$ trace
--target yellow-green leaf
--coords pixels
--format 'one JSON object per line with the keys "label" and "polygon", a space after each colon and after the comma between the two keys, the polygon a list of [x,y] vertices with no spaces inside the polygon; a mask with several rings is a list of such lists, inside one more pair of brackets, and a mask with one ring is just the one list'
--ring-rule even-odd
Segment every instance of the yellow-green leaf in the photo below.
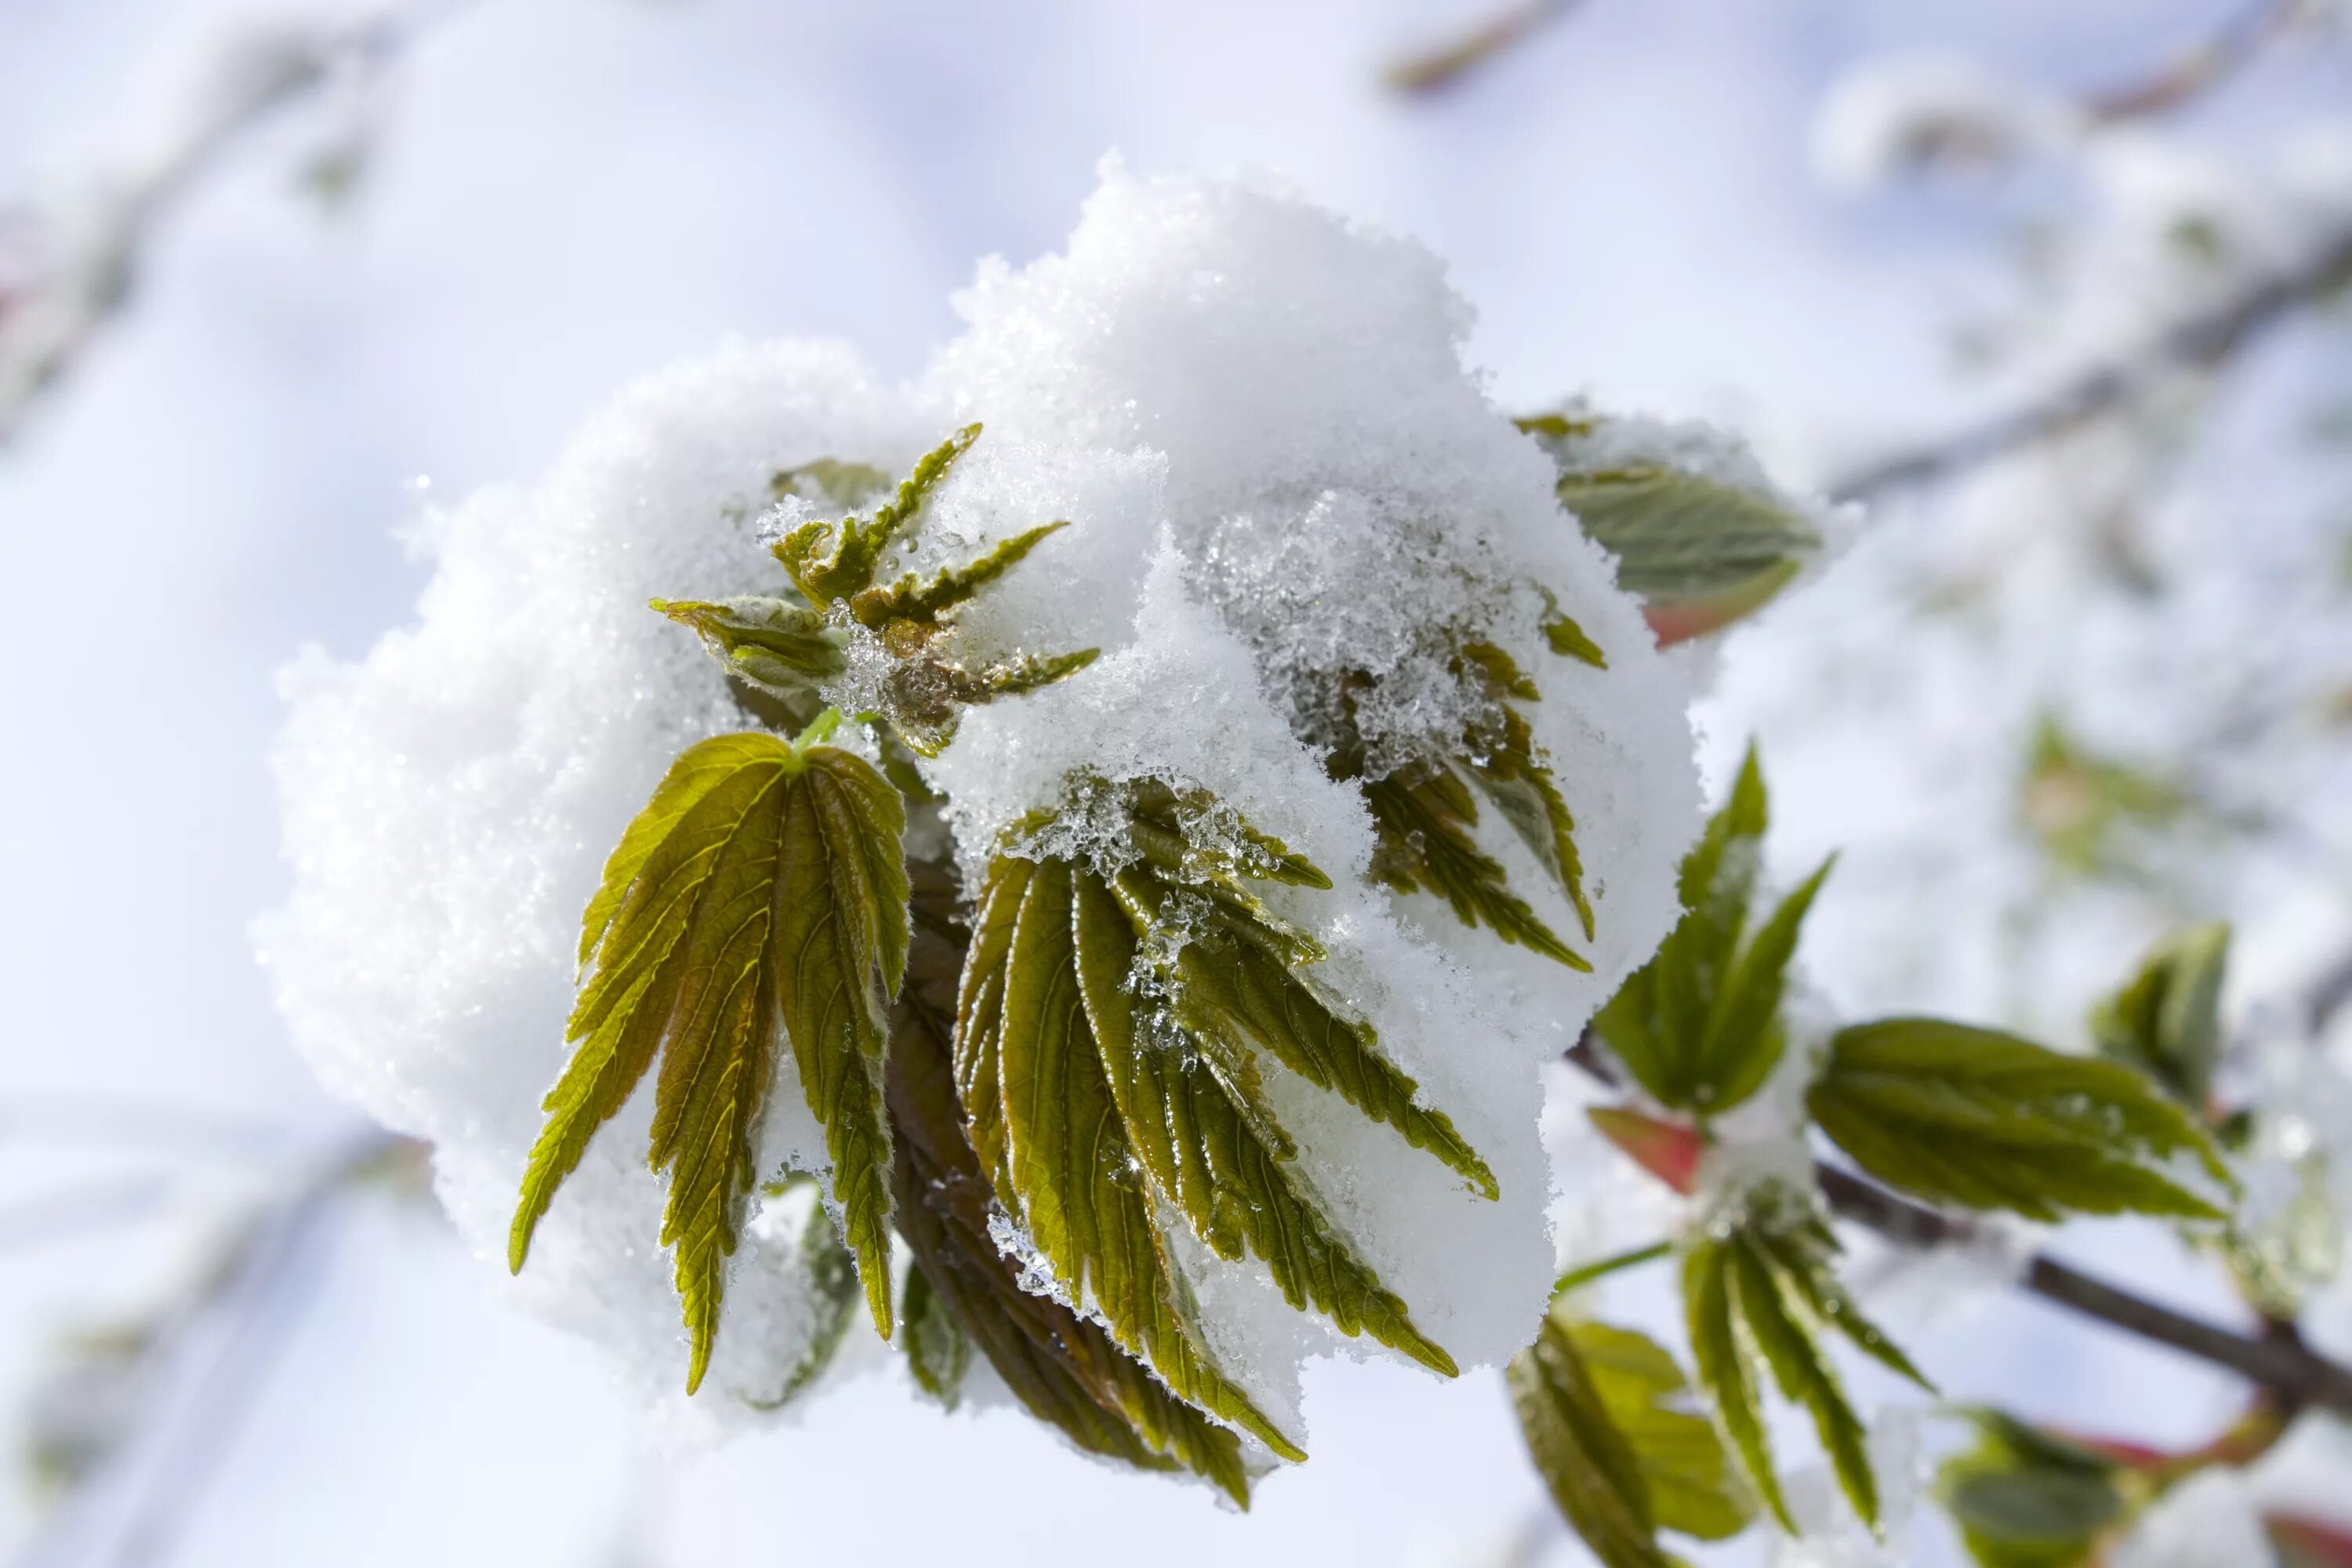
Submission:
{"label": "yellow-green leaf", "polygon": [[1639,1332],[1587,1321],[1570,1324],[1565,1330],[1607,1412],[1637,1458],[1657,1528],[1707,1541],[1726,1540],[1744,1530],[1753,1518],[1753,1505],[1735,1475],[1717,1431],[1691,1402],[1689,1382],[1668,1351]]}
{"label": "yellow-green leaf", "polygon": [[964,426],[919,460],[891,500],[877,509],[871,520],[850,516],[835,521],[812,521],[790,531],[772,549],[811,605],[822,608],[846,600],[871,587],[884,552],[901,530],[912,523],[929,498],[980,435],[980,425]]}
{"label": "yellow-green leaf", "polygon": [[1828,1063],[1810,1092],[1809,1104],[1821,1129],[1874,1178],[1931,1202],[1978,1209],[2003,1209],[2050,1224],[2073,1212],[2221,1218],[2220,1208],[2179,1180],[2179,1162],[2198,1163],[2225,1188],[2230,1177],[2203,1134],[2177,1106],[2155,1094],[2142,1076],[2114,1062],[2063,1055],[2000,1032],[1924,1018],[1897,1019],[1849,1027],[1834,1037]]}
{"label": "yellow-green leaf", "polygon": [[2027,1426],[1993,1410],[1965,1411],[1978,1428],[1976,1446],[1947,1460],[1937,1473],[1937,1491],[1971,1555],[1984,1568],[2082,1568],[2094,1561],[2101,1538],[2127,1518],[2129,1503],[2117,1483],[2118,1467],[2098,1454]]}
{"label": "yellow-green leaf", "polygon": [[593,963],[566,1029],[575,1054],[544,1102],[548,1119],[529,1161],[509,1239],[509,1265],[522,1267],[534,1229],[598,1128],[616,1113],[659,1057],[648,1162],[671,1178],[662,1227],[692,1345],[688,1387],[698,1387],[718,1327],[725,1274],[756,1179],[751,1155],[782,1031],[790,1040],[812,1110],[826,1128],[834,1197],[882,1331],[889,1332],[887,1144],[879,1109],[885,1011],[904,971],[908,891],[899,843],[904,812],[895,789],[856,755],[815,743],[831,723],[822,721],[796,744],[765,733],[718,736],[684,752],[622,839],[583,917],[583,952]]}
{"label": "yellow-green leaf", "polygon": [[840,674],[846,666],[837,638],[820,614],[774,598],[740,597],[710,602],[653,599],[649,607],[696,632],[729,671],[765,692],[794,697],[814,691],[818,682]]}
{"label": "yellow-green leaf", "polygon": [[1656,1543],[1657,1522],[1642,1460],[1615,1418],[1570,1327],[1554,1315],[1548,1318],[1535,1343],[1514,1357],[1506,1374],[1522,1432],[1537,1467],[1561,1513],[1604,1568],[1669,1568],[1673,1561]]}

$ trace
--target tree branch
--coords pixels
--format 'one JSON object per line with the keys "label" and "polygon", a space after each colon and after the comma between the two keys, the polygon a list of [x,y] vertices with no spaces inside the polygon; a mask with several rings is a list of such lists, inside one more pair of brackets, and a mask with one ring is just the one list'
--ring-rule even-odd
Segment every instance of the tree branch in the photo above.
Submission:
{"label": "tree branch", "polygon": [[2177,365],[2213,366],[2227,361],[2255,339],[2295,312],[2352,284],[2352,232],[2346,232],[2299,266],[2273,275],[2212,311],[2186,319],[2137,353],[2084,372],[2037,399],[1916,447],[1872,461],[1832,483],[1829,493],[1838,500],[1865,500],[1936,481],[2062,433],[2126,403],[2154,372]]}

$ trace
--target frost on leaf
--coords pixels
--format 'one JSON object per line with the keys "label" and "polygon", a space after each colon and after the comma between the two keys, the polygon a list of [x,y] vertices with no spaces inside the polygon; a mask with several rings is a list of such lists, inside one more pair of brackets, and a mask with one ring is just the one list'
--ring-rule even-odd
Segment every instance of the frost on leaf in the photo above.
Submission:
{"label": "frost on leaf", "polygon": [[1670,426],[1643,420],[1605,420],[1582,408],[1521,418],[1518,426],[1536,438],[1559,468],[1557,494],[1586,534],[1617,558],[1619,586],[1643,600],[1646,618],[1661,645],[1671,645],[1721,629],[1761,608],[1783,590],[1825,548],[1822,530],[1805,507],[1774,489],[1743,447],[1721,433],[1698,426]]}
{"label": "frost on leaf", "polygon": [[1396,1131],[1492,1196],[1495,1177],[1442,1112],[1417,1104],[1414,1083],[1381,1057],[1370,1028],[1348,1018],[1299,972],[1323,956],[1312,939],[1271,915],[1247,886],[1253,879],[1328,889],[1323,874],[1245,826],[1238,847],[1188,836],[1179,807],[1210,803],[1149,783],[1132,790],[1131,861],[1112,868],[1069,858],[1023,858],[1013,845],[988,867],[959,1005],[955,1065],[974,1143],[1005,1207],[1019,1216],[1064,1287],[1100,1313],[1122,1343],[1148,1359],[1172,1388],[1287,1454],[1294,1448],[1206,1360],[1164,1232],[1181,1220],[1221,1258],[1261,1258],[1293,1308],[1320,1311],[1344,1334],[1370,1336],[1450,1376],[1456,1368],[1329,1221],[1294,1163],[1298,1151],[1263,1092],[1259,1051]]}
{"label": "frost on leaf", "polygon": [[[771,547],[804,604],[770,597],[740,597],[713,601],[654,600],[653,607],[697,632],[731,672],[760,692],[791,704],[809,704],[824,684],[852,679],[852,707],[888,722],[898,738],[922,756],[935,756],[953,737],[961,708],[1038,689],[1078,671],[1095,659],[1095,648],[1051,656],[1019,654],[972,668],[947,655],[956,612],[1066,523],[1051,522],[1010,538],[972,561],[923,577],[911,572],[886,584],[877,580],[892,549],[908,542],[927,503],[982,431],[978,424],[965,426],[924,458],[871,516],[804,521],[788,531]],[[864,490],[872,469],[827,462],[779,475],[772,487],[781,498]],[[862,665],[877,668],[857,682]]]}
{"label": "frost on leaf", "polygon": [[1748,1526],[1752,1510],[1713,1426],[1689,1405],[1689,1384],[1669,1352],[1639,1332],[1577,1320],[1563,1303],[1556,1303],[1535,1343],[1512,1361],[1507,1376],[1522,1431],[1538,1468],[1563,1514],[1606,1568],[1666,1568],[1676,1560],[1659,1547],[1656,1532],[1664,1529],[1708,1542],[1728,1539]]}
{"label": "frost on leaf", "polygon": [[[1351,731],[1333,752],[1328,766],[1335,779],[1358,781],[1379,835],[1371,870],[1376,879],[1400,893],[1429,892],[1445,900],[1463,924],[1491,929],[1503,942],[1522,945],[1578,971],[1589,972],[1591,964],[1554,933],[1523,898],[1509,889],[1505,867],[1480,847],[1474,831],[1479,823],[1478,796],[1485,795],[1548,870],[1575,910],[1587,942],[1595,934],[1594,914],[1585,890],[1573,816],[1524,715],[1511,702],[1539,700],[1539,689],[1504,649],[1489,642],[1465,645],[1456,669],[1483,689],[1484,712],[1463,731],[1457,753],[1413,762],[1378,778],[1364,779],[1363,742]],[[1600,667],[1606,662],[1572,621],[1555,616],[1554,650]]]}
{"label": "frost on leaf", "polygon": [[1700,1380],[1721,1427],[1762,1500],[1786,1529],[1796,1530],[1774,1468],[1764,1418],[1762,1376],[1767,1371],[1785,1398],[1807,1410],[1839,1481],[1860,1519],[1875,1528],[1880,1504],[1862,1426],[1822,1349],[1822,1337],[1832,1329],[1888,1369],[1932,1393],[1934,1389],[1892,1342],[1863,1316],[1831,1268],[1838,1247],[1825,1223],[1784,1194],[1769,1189],[1757,1194],[1742,1215],[1710,1226],[1685,1253],[1682,1282],[1687,1327]]}
{"label": "frost on leaf", "polygon": [[908,884],[899,844],[905,816],[898,794],[862,758],[819,742],[829,721],[792,742],[759,732],[719,736],[682,752],[615,849],[583,920],[583,966],[593,963],[565,1030],[575,1054],[544,1102],[546,1122],[530,1155],[509,1237],[509,1267],[521,1269],[536,1226],[600,1125],[616,1114],[659,1057],[649,1163],[671,1177],[660,1242],[673,1248],[673,1277],[692,1342],[688,1390],[699,1385],[717,1331],[725,1277],[756,1181],[753,1142],[765,1110],[780,1029],[791,1046],[811,1110],[825,1128],[832,1192],[878,1330],[889,1334],[887,1138],[881,1113],[886,1010],[907,964]]}
{"label": "frost on leaf", "polygon": [[1686,912],[1653,957],[1594,1017],[1592,1031],[1661,1105],[1718,1115],[1755,1094],[1780,1059],[1788,1042],[1780,1005],[1801,923],[1830,868],[1826,863],[1751,929],[1749,921],[1769,812],[1760,765],[1751,747],[1727,802],[1682,863],[1679,889]]}
{"label": "frost on leaf", "polygon": [[1822,1131],[1876,1180],[1930,1202],[1969,1208],[2006,1210],[2052,1224],[2069,1214],[2137,1214],[2201,1219],[2221,1219],[2222,1211],[2185,1180],[2181,1161],[2226,1189],[2231,1179],[2199,1127],[2134,1070],[2110,1061],[2066,1056],[1998,1031],[1925,1018],[1897,1018],[1848,1027],[1835,1035],[1824,1069],[1810,1091],[1809,1105]]}

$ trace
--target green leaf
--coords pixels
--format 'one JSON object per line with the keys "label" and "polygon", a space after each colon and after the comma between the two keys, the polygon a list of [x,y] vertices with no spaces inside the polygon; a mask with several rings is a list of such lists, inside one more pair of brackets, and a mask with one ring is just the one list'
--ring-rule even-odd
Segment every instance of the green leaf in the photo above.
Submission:
{"label": "green leaf", "polygon": [[1513,1358],[1506,1374],[1522,1431],[1537,1467],[1563,1516],[1605,1568],[1668,1568],[1673,1560],[1655,1543],[1656,1520],[1641,1458],[1617,1424],[1569,1328],[1549,1315],[1536,1342]]}
{"label": "green leaf", "polygon": [[1864,1433],[1821,1344],[1826,1333],[1837,1332],[1890,1369],[1934,1393],[1917,1369],[1858,1310],[1830,1266],[1837,1245],[1824,1224],[1807,1215],[1789,1224],[1781,1211],[1768,1204],[1752,1206],[1741,1222],[1708,1231],[1685,1254],[1684,1278],[1685,1309],[1701,1382],[1751,1481],[1782,1525],[1794,1531],[1773,1468],[1755,1372],[1758,1363],[1769,1369],[1782,1396],[1806,1409],[1845,1494],[1860,1518],[1875,1530],[1880,1507]]}
{"label": "green leaf", "polygon": [[812,605],[822,608],[847,600],[871,588],[884,552],[901,531],[912,523],[933,490],[945,480],[958,460],[978,437],[982,427],[975,423],[961,429],[919,460],[889,501],[877,508],[870,520],[850,516],[835,521],[813,520],[794,529],[773,545],[772,552]]}
{"label": "green leaf", "polygon": [[2170,938],[2151,953],[2130,983],[2094,1009],[2090,1020],[2091,1035],[2103,1055],[2147,1073],[2194,1114],[2203,1114],[2223,1045],[2219,1010],[2231,937],[2230,926],[2217,922],[2191,928]]}
{"label": "green leaf", "polygon": [[1191,1469],[1247,1508],[1250,1474],[1236,1434],[1178,1398],[1142,1363],[1125,1353],[1099,1324],[1025,1287],[1021,1266],[999,1251],[989,1228],[996,1192],[967,1135],[950,1043],[967,938],[954,918],[960,897],[951,876],[916,863],[917,919],[908,984],[893,1014],[893,1042],[887,1066],[898,1226],[912,1255],[914,1270],[1031,1415],[1062,1431],[1080,1449],[1148,1470]]}
{"label": "green leaf", "polygon": [[1643,599],[1645,615],[1663,647],[1720,629],[1767,604],[1819,552],[1822,542],[1816,526],[1794,508],[1773,497],[1654,461],[1594,467],[1586,455],[1597,422],[1540,416],[1520,422],[1545,447],[1560,469],[1556,493],[1583,531],[1617,558],[1619,587]]}
{"label": "green leaf", "polygon": [[845,507],[854,506],[868,497],[890,488],[889,475],[868,465],[845,462],[827,458],[772,475],[770,491],[775,500],[795,498]]}
{"label": "green leaf", "polygon": [[1594,1017],[1594,1034],[1661,1105],[1709,1116],[1721,1114],[1754,1095],[1785,1053],[1787,1036],[1780,1012],[1787,974],[1803,921],[1831,868],[1827,863],[1789,894],[1751,933],[1748,920],[1769,814],[1760,768],[1752,746],[1727,799],[1683,862],[1679,885],[1686,912],[1653,957]]}
{"label": "green leaf", "polygon": [[2103,1535],[2124,1521],[2128,1507],[2111,1460],[1990,1410],[1963,1411],[1978,1426],[1978,1444],[1947,1461],[1938,1470],[1937,1491],[1975,1561],[1986,1568],[2081,1568],[2090,1563]]}
{"label": "green leaf", "polygon": [[851,614],[860,624],[877,631],[894,621],[937,625],[947,612],[972,599],[982,588],[1000,578],[1044,540],[1069,525],[1066,521],[1058,521],[1028,531],[1003,542],[968,564],[942,568],[926,581],[910,573],[887,587],[874,586],[855,594],[849,600]]}
{"label": "green leaf", "polygon": [[1691,1400],[1689,1383],[1671,1354],[1654,1341],[1635,1331],[1588,1321],[1570,1324],[1566,1331],[1608,1413],[1638,1459],[1656,1526],[1705,1541],[1725,1541],[1745,1529],[1753,1519],[1754,1506],[1735,1475],[1717,1433]]}
{"label": "green leaf", "polygon": [[899,795],[862,758],[816,742],[831,724],[824,720],[796,744],[764,733],[717,736],[681,753],[607,864],[604,880],[584,913],[583,952],[594,959],[566,1029],[575,1054],[543,1104],[548,1119],[530,1158],[509,1239],[509,1267],[522,1268],[533,1231],[599,1126],[615,1115],[659,1056],[649,1163],[671,1176],[660,1244],[673,1247],[674,1273],[692,1344],[688,1389],[699,1386],[718,1326],[725,1274],[756,1178],[751,1157],[782,1030],[791,1044],[811,1109],[826,1129],[833,1193],[878,1328],[889,1334],[887,1139],[880,1115],[886,1006],[900,984],[908,937]]}
{"label": "green leaf", "polygon": [[954,1315],[930,1285],[928,1276],[919,1268],[909,1270],[901,1294],[902,1339],[910,1373],[919,1389],[950,1412],[957,1406],[971,1352],[971,1342]]}
{"label": "green leaf", "polygon": [[1478,820],[1477,805],[1461,773],[1450,765],[1422,764],[1361,786],[1378,834],[1371,868],[1374,878],[1399,893],[1429,892],[1444,898],[1465,926],[1490,928],[1504,942],[1525,947],[1580,972],[1590,972],[1590,963],[1561,942],[1526,901],[1507,889],[1506,868],[1479,847],[1473,831]]}
{"label": "green leaf", "polygon": [[[1220,1257],[1261,1257],[1293,1307],[1319,1311],[1345,1334],[1367,1333],[1451,1376],[1455,1367],[1329,1223],[1292,1164],[1296,1148],[1263,1096],[1256,1054],[1262,1049],[1444,1161],[1491,1196],[1495,1178],[1442,1113],[1418,1103],[1415,1085],[1382,1057],[1371,1029],[1345,1017],[1297,969],[1322,956],[1309,937],[1273,919],[1247,886],[1253,879],[1328,887],[1322,873],[1198,792],[1080,782],[1078,793],[1118,787],[1136,858],[1111,876],[1060,858],[1000,854],[982,889],[960,997],[956,1069],[976,1152],[1064,1288],[1095,1305],[1121,1342],[1151,1363],[1175,1389],[1286,1451],[1287,1445],[1201,1357],[1189,1294],[1163,1246],[1169,1226],[1183,1222]],[[1014,846],[1052,819],[1042,813],[1013,835]]]}
{"label": "green leaf", "polygon": [[2044,714],[2038,722],[2029,746],[2018,805],[2020,822],[2057,870],[2077,877],[2138,878],[2137,849],[2150,837],[2178,821],[2194,802],[2176,782],[2131,763],[2099,754],[2067,730],[2055,716]]}
{"label": "green leaf", "polygon": [[2049,1224],[2070,1213],[2105,1215],[2130,1213],[2211,1219],[2221,1212],[2168,1170],[2182,1157],[2194,1158],[2224,1188],[2230,1177],[2203,1135],[2178,1107],[2154,1094],[2141,1075],[2112,1062],[2062,1055],[2000,1032],[1910,1017],[1849,1027],[1834,1037],[1829,1061],[1810,1092],[1809,1104],[1822,1130],[1876,1180],[1928,1201],[1976,1209],[2004,1209]]}

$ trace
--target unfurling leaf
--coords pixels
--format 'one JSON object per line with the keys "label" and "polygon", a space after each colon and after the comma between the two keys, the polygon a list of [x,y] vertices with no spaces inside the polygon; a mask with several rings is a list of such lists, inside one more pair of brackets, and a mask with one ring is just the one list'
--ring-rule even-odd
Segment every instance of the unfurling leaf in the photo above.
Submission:
{"label": "unfurling leaf", "polygon": [[1618,586],[1643,600],[1645,616],[1662,647],[1722,629],[1760,608],[1780,592],[1822,549],[1822,540],[1814,524],[1789,503],[1759,491],[1660,461],[1592,463],[1586,444],[1600,422],[1549,414],[1518,421],[1547,450],[1559,468],[1556,493],[1586,534],[1618,558]]}
{"label": "unfurling leaf", "polygon": [[594,961],[566,1028],[575,1054],[544,1102],[548,1121],[531,1152],[509,1238],[509,1266],[521,1268],[535,1227],[599,1126],[614,1116],[659,1056],[649,1163],[671,1176],[660,1244],[673,1247],[674,1274],[692,1342],[688,1390],[699,1386],[718,1326],[725,1275],[756,1179],[752,1156],[782,1032],[791,1047],[810,1108],[825,1129],[833,1194],[878,1330],[889,1335],[887,1139],[881,1110],[887,1009],[903,977],[908,944],[908,885],[900,845],[905,816],[898,791],[856,754],[817,743],[831,728],[830,715],[795,742],[757,732],[714,737],[682,752],[614,851],[583,918],[583,964]]}
{"label": "unfurling leaf", "polygon": [[2037,1430],[1993,1410],[1964,1411],[1979,1428],[1976,1446],[1945,1462],[1937,1473],[1937,1492],[1974,1560],[1984,1568],[2083,1568],[2093,1560],[2101,1537],[2125,1519],[2127,1501],[2118,1482],[2119,1466],[2092,1450]]}
{"label": "unfurling leaf", "polygon": [[1262,1094],[1257,1053],[1263,1050],[1439,1158],[1491,1196],[1495,1178],[1442,1113],[1416,1104],[1414,1083],[1385,1060],[1370,1028],[1348,1019],[1297,970],[1322,956],[1309,937],[1273,919],[1247,885],[1253,879],[1328,887],[1322,873],[1202,795],[1149,784],[1125,787],[1133,859],[1110,874],[1066,859],[999,855],[982,888],[958,1009],[957,1077],[979,1160],[1065,1289],[1099,1312],[1121,1344],[1148,1360],[1176,1393],[1295,1458],[1297,1449],[1210,1363],[1191,1320],[1190,1297],[1169,1250],[1167,1228],[1182,1222],[1222,1258],[1260,1257],[1294,1308],[1321,1311],[1345,1334],[1365,1332],[1450,1376],[1455,1368],[1329,1222],[1294,1164],[1295,1147]]}
{"label": "unfurling leaf", "polygon": [[2103,1055],[2147,1072],[2193,1114],[2204,1111],[2222,1048],[2220,1002],[2231,936],[2229,926],[2216,923],[2192,928],[2171,938],[2151,953],[2131,983],[2095,1007],[2090,1018],[2091,1035]]}
{"label": "unfurling leaf", "polygon": [[1975,1209],[2003,1209],[2050,1224],[2071,1213],[2099,1215],[2131,1213],[2206,1219],[2221,1218],[2220,1209],[2179,1179],[2179,1161],[2197,1163],[2223,1188],[2230,1178],[2204,1136],[2179,1109],[2153,1092],[2141,1075],[2113,1062],[2063,1055],[1997,1031],[1916,1017],[1847,1027],[1834,1037],[1827,1064],[1810,1092],[1809,1105],[1821,1129],[1874,1179],[1927,1201]]}
{"label": "unfurling leaf", "polygon": [[[1589,972],[1591,963],[1559,939],[1523,899],[1508,888],[1506,868],[1477,843],[1478,808],[1473,788],[1486,796],[1553,879],[1574,909],[1588,942],[1596,931],[1570,810],[1527,718],[1510,703],[1539,700],[1538,689],[1502,647],[1474,641],[1464,647],[1457,668],[1484,688],[1490,715],[1466,729],[1457,756],[1417,762],[1360,785],[1373,816],[1377,837],[1372,866],[1373,877],[1399,893],[1424,891],[1443,897],[1464,925],[1488,927],[1505,942],[1523,946],[1576,970]],[[1550,624],[1555,650],[1606,664],[1562,616]],[[1359,778],[1362,762],[1360,742],[1351,740],[1334,752],[1334,777]]]}
{"label": "unfurling leaf", "polygon": [[1699,1379],[1751,1482],[1785,1529],[1796,1530],[1773,1467],[1764,1420],[1759,1367],[1769,1369],[1783,1397],[1806,1408],[1843,1489],[1859,1518],[1875,1529],[1880,1515],[1877,1490],[1862,1426],[1823,1351],[1821,1338],[1833,1329],[1882,1364],[1933,1393],[1932,1386],[1861,1312],[1833,1275],[1835,1242],[1825,1226],[1811,1216],[1787,1225],[1759,1208],[1738,1224],[1705,1233],[1685,1253],[1683,1282],[1686,1317]]}
{"label": "unfurling leaf", "polygon": [[1674,1562],[1656,1543],[1662,1528],[1708,1541],[1727,1539],[1747,1526],[1751,1510],[1706,1418],[1685,1407],[1689,1385],[1670,1354],[1643,1335],[1597,1323],[1579,1322],[1556,1305],[1535,1344],[1514,1358],[1507,1374],[1524,1436],[1556,1502],[1590,1549],[1609,1568],[1665,1568]]}
{"label": "unfurling leaf", "polygon": [[[974,561],[941,568],[927,578],[909,573],[886,586],[876,582],[889,550],[915,527],[927,502],[981,433],[977,424],[963,427],[925,457],[873,516],[806,521],[771,547],[806,605],[765,596],[711,601],[652,601],[652,607],[696,631],[730,673],[796,715],[815,702],[821,683],[839,683],[862,663],[866,672],[841,700],[889,725],[897,740],[922,756],[936,756],[954,736],[962,708],[1034,689],[1070,676],[1092,662],[1098,649],[1051,655],[1021,652],[974,668],[950,656],[954,613],[1067,523],[1054,521],[1002,542]],[[877,470],[824,460],[775,476],[775,495],[846,504],[883,488]],[[851,650],[861,644],[866,658],[853,661]]]}
{"label": "unfurling leaf", "polygon": [[1027,1287],[1021,1264],[1002,1253],[990,1231],[994,1189],[970,1140],[959,1100],[950,1037],[968,937],[954,918],[958,894],[950,876],[917,862],[915,936],[908,985],[893,1015],[893,1043],[887,1062],[887,1102],[892,1124],[897,1223],[935,1303],[944,1307],[1031,1415],[1057,1427],[1083,1450],[1150,1470],[1191,1469],[1247,1507],[1250,1474],[1237,1435],[1177,1397],[1150,1370],[1122,1350],[1097,1322]]}
{"label": "unfurling leaf", "polygon": [[1768,819],[1767,795],[1756,753],[1751,747],[1727,800],[1682,863],[1679,887],[1686,912],[1647,964],[1632,975],[1592,1021],[1593,1033],[1661,1105],[1709,1116],[1721,1114],[1756,1093],[1780,1061],[1788,1042],[1780,1005],[1801,923],[1831,868],[1826,864],[1783,900],[1752,932],[1748,923]]}

